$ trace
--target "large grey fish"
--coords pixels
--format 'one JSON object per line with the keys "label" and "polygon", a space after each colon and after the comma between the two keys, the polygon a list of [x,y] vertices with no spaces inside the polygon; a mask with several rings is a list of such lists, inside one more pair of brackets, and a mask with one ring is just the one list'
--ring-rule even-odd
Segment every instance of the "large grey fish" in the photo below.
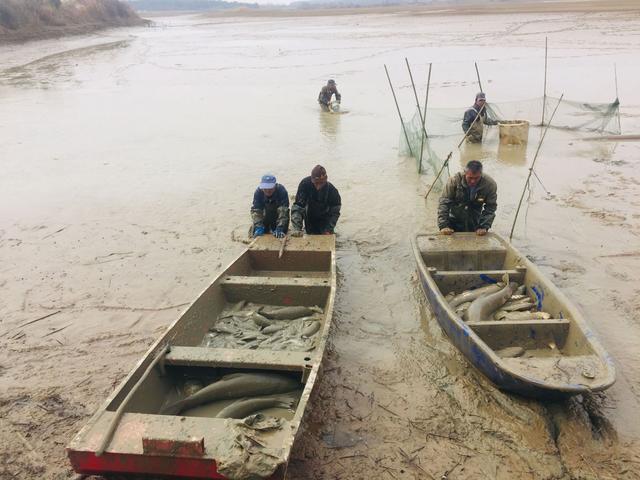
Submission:
{"label": "large grey fish", "polygon": [[513,283],[506,285],[504,288],[497,292],[480,297],[473,301],[465,313],[465,320],[470,323],[482,321],[487,319],[510,298],[513,292],[517,288],[517,284]]}
{"label": "large grey fish", "polygon": [[277,394],[291,391],[300,386],[299,381],[284,375],[272,373],[235,373],[223,377],[219,380],[205,387],[194,394],[172,404],[161,410],[160,414],[176,415],[184,410],[215,401],[219,400],[240,398],[257,395],[264,395]]}
{"label": "large grey fish", "polygon": [[320,329],[320,322],[314,320],[302,330],[302,337],[305,338],[311,337],[313,335]]}
{"label": "large grey fish", "polygon": [[493,284],[472,290],[468,290],[454,297],[449,303],[450,306],[455,309],[455,307],[463,303],[470,302],[480,297],[481,296],[493,293],[498,291],[503,287],[499,284]]}
{"label": "large grey fish", "polygon": [[266,318],[262,315],[256,312],[252,312],[249,316],[257,326],[262,327],[266,327],[271,326],[273,322],[272,322]]}
{"label": "large grey fish", "polygon": [[261,308],[260,313],[266,317],[271,319],[282,320],[288,320],[300,318],[300,317],[312,315],[314,312],[311,308],[303,306],[289,306],[291,307],[267,308]]}
{"label": "large grey fish", "polygon": [[[292,392],[292,394],[277,396],[267,396],[252,398],[244,398],[235,401],[220,411],[215,418],[228,418],[241,419],[258,411],[270,408],[276,408],[293,409],[296,403],[299,392]],[[295,393],[296,396],[291,395]]]}

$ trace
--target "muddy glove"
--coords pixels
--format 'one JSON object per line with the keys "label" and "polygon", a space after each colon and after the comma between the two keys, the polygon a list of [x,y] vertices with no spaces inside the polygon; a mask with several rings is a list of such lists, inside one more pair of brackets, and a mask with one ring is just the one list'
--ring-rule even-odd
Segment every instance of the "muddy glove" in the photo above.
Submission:
{"label": "muddy glove", "polygon": [[253,236],[256,237],[264,235],[265,231],[265,227],[261,226],[254,228]]}
{"label": "muddy glove", "polygon": [[290,235],[293,237],[301,237],[303,236],[303,232],[304,231],[295,229],[291,231]]}
{"label": "muddy glove", "polygon": [[279,227],[278,228],[277,227],[273,233],[273,234],[276,238],[281,239],[285,237],[285,234],[283,230]]}

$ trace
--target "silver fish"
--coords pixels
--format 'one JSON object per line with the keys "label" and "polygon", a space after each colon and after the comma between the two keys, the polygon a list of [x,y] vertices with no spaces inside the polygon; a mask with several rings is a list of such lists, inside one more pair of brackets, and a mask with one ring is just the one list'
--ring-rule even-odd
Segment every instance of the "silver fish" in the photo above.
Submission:
{"label": "silver fish", "polygon": [[251,398],[245,398],[237,400],[220,411],[215,418],[228,418],[241,419],[258,411],[270,408],[276,408],[293,409],[297,402],[296,397],[284,395],[282,396],[270,396]]}
{"label": "silver fish", "polygon": [[241,398],[249,396],[276,394],[288,392],[298,388],[300,384],[298,380],[280,374],[270,373],[235,373],[223,377],[219,380],[203,388],[194,394],[170,405],[161,410],[160,414],[176,415],[184,410],[215,401],[219,400]]}
{"label": "silver fish", "polygon": [[266,334],[271,334],[279,331],[284,329],[287,325],[279,324],[273,324],[266,327],[261,330],[261,333]]}
{"label": "silver fish", "polygon": [[302,330],[302,338],[306,338],[310,337],[320,330],[320,322],[314,320],[307,326]]}
{"label": "silver fish", "polygon": [[463,303],[470,302],[484,295],[490,294],[499,291],[502,287],[498,284],[493,284],[472,290],[468,290],[454,297],[448,304],[453,308]]}
{"label": "silver fish", "polygon": [[261,308],[260,313],[268,318],[272,319],[281,320],[290,320],[300,318],[300,317],[312,315],[314,312],[311,308],[303,306],[290,306],[292,307],[269,308]]}
{"label": "silver fish", "polygon": [[250,316],[250,317],[257,326],[262,327],[267,327],[272,325],[273,323],[262,315],[256,312],[253,312]]}
{"label": "silver fish", "polygon": [[543,320],[550,319],[551,315],[546,312],[534,312],[518,311],[508,312],[504,310],[500,309],[494,315],[495,320],[505,320],[509,321],[526,320]]}
{"label": "silver fish", "polygon": [[465,313],[465,320],[471,323],[482,321],[489,318],[494,312],[508,300],[517,286],[514,282],[506,286],[500,291],[484,296],[480,297],[473,301]]}

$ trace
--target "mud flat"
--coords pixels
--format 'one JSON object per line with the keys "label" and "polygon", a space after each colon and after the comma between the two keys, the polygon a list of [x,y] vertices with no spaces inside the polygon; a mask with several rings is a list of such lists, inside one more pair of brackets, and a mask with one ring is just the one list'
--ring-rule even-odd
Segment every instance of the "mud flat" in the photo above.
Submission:
{"label": "mud flat", "polygon": [[[414,160],[398,156],[399,125],[382,66],[388,64],[404,113],[415,106],[403,59],[406,55],[424,80],[428,61],[435,63],[430,103],[465,109],[477,90],[473,61],[478,61],[491,98],[516,100],[541,95],[544,37],[551,43],[549,93],[591,101],[611,101],[614,90],[612,64],[617,63],[624,133],[640,132],[640,100],[635,81],[639,77],[640,23],[637,14],[600,12],[592,14],[441,15],[436,22],[416,16],[371,15],[332,17],[245,19],[157,18],[157,28],[127,28],[91,38],[77,37],[0,48],[0,121],[3,168],[0,214],[0,479],[72,478],[63,448],[166,328],[241,250],[248,226],[250,198],[261,175],[272,171],[291,193],[317,162],[324,165],[344,200],[337,241],[338,287],[328,361],[289,469],[289,480],[327,479],[414,478],[628,479],[639,479],[640,313],[640,217],[639,144],[583,141],[578,134],[550,129],[535,167],[550,196],[536,183],[513,240],[578,307],[616,363],[618,382],[607,392],[554,405],[502,394],[467,364],[437,327],[419,291],[409,239],[415,232],[435,229],[436,200],[422,201],[432,178],[417,176]],[[476,155],[500,187],[495,231],[507,236],[536,142],[518,158],[499,155],[497,136],[490,134]],[[323,115],[316,106],[319,86],[335,76],[349,115]]]}

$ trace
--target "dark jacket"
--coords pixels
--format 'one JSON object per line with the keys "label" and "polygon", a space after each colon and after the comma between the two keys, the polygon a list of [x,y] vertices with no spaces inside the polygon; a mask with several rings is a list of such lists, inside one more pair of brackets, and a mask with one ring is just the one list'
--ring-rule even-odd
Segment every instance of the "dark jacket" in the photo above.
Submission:
{"label": "dark jacket", "polygon": [[275,190],[271,197],[267,197],[259,187],[254,193],[251,209],[251,215],[254,228],[260,226],[265,227],[266,232],[275,230],[278,227],[286,232],[289,224],[289,200],[288,193],[284,186],[280,184],[276,184]]}
{"label": "dark jacket", "polygon": [[295,201],[291,209],[291,218],[292,228],[302,231],[303,219],[306,232],[310,234],[321,234],[327,232],[333,233],[339,217],[341,208],[341,198],[337,189],[329,182],[319,191],[314,187],[310,176],[303,179],[300,183],[297,192]]}
{"label": "dark jacket", "polygon": [[486,106],[481,109],[478,105],[474,104],[464,114],[462,125],[463,132],[467,133],[468,139],[472,141],[481,141],[483,134],[483,124],[488,125],[497,125],[496,121],[488,118]]}
{"label": "dark jacket", "polygon": [[321,90],[318,97],[318,103],[325,105],[329,105],[331,101],[332,95],[335,94],[335,98],[339,103],[341,100],[341,94],[337,90],[336,86],[332,86],[324,85]]}
{"label": "dark jacket", "polygon": [[459,172],[449,179],[439,200],[438,217],[438,226],[440,230],[446,227],[452,228],[456,231],[464,231],[469,232],[477,230],[478,228],[489,229],[492,225],[497,207],[497,185],[493,179],[487,175],[483,174],[474,192],[467,184],[463,173]]}

